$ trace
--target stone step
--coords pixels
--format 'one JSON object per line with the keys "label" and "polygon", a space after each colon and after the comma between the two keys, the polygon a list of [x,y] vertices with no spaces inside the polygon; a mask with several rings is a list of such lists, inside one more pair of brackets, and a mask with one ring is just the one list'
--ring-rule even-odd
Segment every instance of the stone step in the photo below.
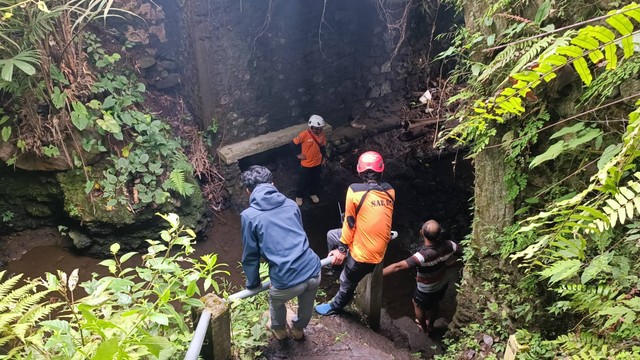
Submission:
{"label": "stone step", "polygon": [[[383,309],[381,323],[383,333],[388,337],[392,338],[394,342],[398,346],[406,346],[411,353],[420,352],[426,358],[431,358],[435,355],[444,353],[440,341],[435,340],[423,333],[419,327],[415,322],[413,318],[408,317],[404,317],[396,319],[391,319]],[[446,319],[442,318],[435,321],[435,327],[443,332],[447,325]]]}

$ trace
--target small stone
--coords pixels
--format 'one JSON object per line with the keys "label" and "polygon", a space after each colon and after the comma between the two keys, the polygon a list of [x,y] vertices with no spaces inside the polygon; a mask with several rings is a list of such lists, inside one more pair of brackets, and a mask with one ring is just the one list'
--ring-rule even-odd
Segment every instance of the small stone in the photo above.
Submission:
{"label": "small stone", "polygon": [[171,73],[165,78],[160,80],[155,83],[155,87],[159,89],[166,89],[171,88],[180,84],[180,76],[176,73]]}
{"label": "small stone", "polygon": [[482,339],[485,345],[488,345],[486,346],[491,347],[493,344],[493,338],[490,336],[485,334],[484,336],[483,334],[483,339]]}
{"label": "small stone", "polygon": [[142,69],[147,69],[155,65],[156,63],[156,61],[154,57],[144,57],[139,59],[138,60],[138,66]]}
{"label": "small stone", "polygon": [[71,230],[68,234],[71,239],[72,239],[74,246],[78,249],[84,249],[90,247],[93,243],[93,241],[87,236],[77,231],[73,230]]}
{"label": "small stone", "polygon": [[165,60],[158,63],[158,65],[164,69],[169,70],[175,70],[177,69],[177,65],[175,62],[167,60]]}

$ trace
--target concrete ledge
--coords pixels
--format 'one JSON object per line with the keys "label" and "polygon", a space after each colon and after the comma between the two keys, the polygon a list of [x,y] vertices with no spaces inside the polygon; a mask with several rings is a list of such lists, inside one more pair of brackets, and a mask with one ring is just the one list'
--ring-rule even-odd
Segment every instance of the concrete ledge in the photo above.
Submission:
{"label": "concrete ledge", "polygon": [[382,277],[383,263],[377,264],[372,273],[365,276],[358,284],[356,291],[354,302],[366,319],[370,328],[375,331],[380,330],[380,324],[382,304]]}
{"label": "concrete ledge", "polygon": [[[280,147],[292,141],[294,137],[298,135],[302,131],[308,129],[307,123],[293,126],[287,128],[257,136],[237,143],[223,146],[217,149],[217,152],[220,157],[227,165],[232,164],[243,158],[270,150]],[[324,128],[325,133],[327,137],[331,134],[332,128],[328,123]]]}

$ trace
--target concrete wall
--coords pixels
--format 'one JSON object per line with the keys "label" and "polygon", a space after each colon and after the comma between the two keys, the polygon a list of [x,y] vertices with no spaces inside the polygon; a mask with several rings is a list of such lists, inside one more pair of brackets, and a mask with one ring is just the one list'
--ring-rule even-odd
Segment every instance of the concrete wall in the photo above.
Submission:
{"label": "concrete wall", "polygon": [[[184,62],[183,87],[193,111],[206,129],[214,117],[219,123],[225,144],[304,122],[313,113],[321,114],[335,126],[346,125],[368,107],[393,96],[403,96],[400,91],[406,84],[407,63],[402,62],[409,58],[401,53],[390,67],[382,67],[390,58],[393,46],[385,24],[381,21],[374,0],[327,1],[327,6],[323,9],[324,1],[304,1],[282,0],[259,1],[217,0],[201,1],[181,1],[182,54]],[[403,6],[400,2],[391,6]]]}

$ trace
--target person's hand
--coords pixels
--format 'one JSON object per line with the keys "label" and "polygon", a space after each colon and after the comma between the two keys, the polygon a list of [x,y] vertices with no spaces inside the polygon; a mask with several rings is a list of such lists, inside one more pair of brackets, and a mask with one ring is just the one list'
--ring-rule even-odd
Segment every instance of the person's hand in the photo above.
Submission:
{"label": "person's hand", "polygon": [[321,165],[323,166],[321,167],[326,167],[327,165],[327,158],[323,158],[322,161]]}
{"label": "person's hand", "polygon": [[298,154],[297,157],[297,158],[301,160],[305,160],[307,159],[306,155],[305,155],[301,153],[302,154]]}
{"label": "person's hand", "polygon": [[258,289],[261,284],[262,283],[258,283],[257,285],[246,286],[246,290],[253,291],[257,289]]}
{"label": "person's hand", "polygon": [[341,265],[346,257],[346,254],[342,254],[338,249],[336,249],[329,252],[328,256],[333,256],[332,266],[333,265]]}

